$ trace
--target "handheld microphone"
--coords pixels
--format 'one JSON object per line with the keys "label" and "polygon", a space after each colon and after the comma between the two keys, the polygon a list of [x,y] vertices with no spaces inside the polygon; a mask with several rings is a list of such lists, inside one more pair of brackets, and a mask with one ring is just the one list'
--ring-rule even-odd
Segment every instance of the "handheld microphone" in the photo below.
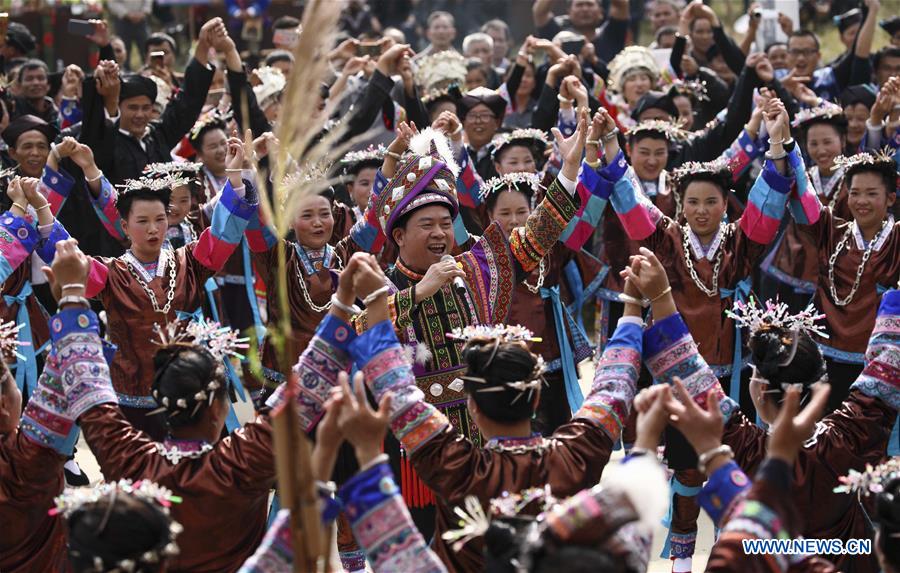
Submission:
{"label": "handheld microphone", "polygon": [[[459,290],[465,291],[466,289],[465,283],[462,278],[458,277],[454,277],[453,280],[454,287]],[[455,260],[450,254],[446,254],[441,257],[441,262],[449,261],[456,264]]]}

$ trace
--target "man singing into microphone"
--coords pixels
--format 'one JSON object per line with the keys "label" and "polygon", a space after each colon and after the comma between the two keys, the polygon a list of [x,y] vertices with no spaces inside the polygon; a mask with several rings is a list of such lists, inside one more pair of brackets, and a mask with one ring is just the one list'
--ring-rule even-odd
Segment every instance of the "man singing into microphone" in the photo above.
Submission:
{"label": "man singing into microphone", "polygon": [[[515,228],[507,237],[497,222],[490,225],[481,237],[469,237],[460,224],[454,225],[459,209],[456,190],[457,170],[446,138],[431,129],[412,136],[405,124],[397,131],[401,134],[388,150],[382,170],[377,174],[367,220],[376,219],[385,236],[399,247],[399,259],[387,272],[391,316],[399,340],[411,350],[417,383],[429,402],[445,413],[458,431],[480,445],[480,436],[466,413],[462,376],[467,369],[461,356],[462,344],[446,337],[454,328],[505,323],[515,284],[527,278],[553,246],[581,203],[574,191],[586,138],[588,117],[586,110],[580,117],[577,131],[566,140],[554,129],[557,146],[564,161],[561,171],[523,227]],[[391,434],[385,445],[396,474],[401,476],[401,490],[421,532],[428,538],[434,526],[432,494],[419,480]],[[368,328],[365,310],[354,319],[357,331]],[[404,133],[412,154],[397,162],[405,148]],[[458,241],[464,251],[454,257],[450,253]]]}

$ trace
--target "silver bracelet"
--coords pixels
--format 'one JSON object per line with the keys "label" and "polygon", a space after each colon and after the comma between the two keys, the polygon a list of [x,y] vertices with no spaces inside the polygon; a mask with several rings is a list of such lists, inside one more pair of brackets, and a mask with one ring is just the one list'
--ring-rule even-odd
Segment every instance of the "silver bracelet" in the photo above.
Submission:
{"label": "silver bracelet", "polygon": [[612,131],[605,135],[601,136],[601,140],[605,143],[611,141],[616,138],[620,131],[618,127],[615,127]]}
{"label": "silver bracelet", "polygon": [[386,285],[369,294],[363,301],[366,306],[368,306],[378,298],[383,295],[389,293],[390,288]]}
{"label": "silver bracelet", "polygon": [[82,296],[64,296],[58,301],[58,305],[60,308],[65,305],[70,304],[77,304],[86,307],[90,306],[88,299]]}
{"label": "silver bracelet", "polygon": [[92,183],[98,181],[102,176],[103,178],[103,172],[98,170],[98,174],[96,177],[92,178],[87,178],[86,176],[85,180],[89,183]]}
{"label": "silver bracelet", "polygon": [[62,285],[61,290],[62,291],[77,289],[86,289],[86,285],[85,284],[77,283],[70,283]]}
{"label": "silver bracelet", "polygon": [[789,153],[782,148],[782,152],[778,155],[773,155],[770,149],[765,154],[765,159],[770,160],[778,160],[786,158]]}
{"label": "silver bracelet", "polygon": [[643,307],[644,308],[648,307],[650,302],[645,299],[639,299],[623,293],[619,293],[618,297],[620,301],[626,304],[631,304]]}
{"label": "silver bracelet", "polygon": [[701,454],[698,457],[698,470],[703,473],[706,474],[707,467],[710,461],[720,455],[727,455],[733,459],[733,451],[731,447],[725,444],[719,446]]}
{"label": "silver bracelet", "polygon": [[357,315],[363,311],[356,305],[349,306],[340,301],[334,293],[331,298],[331,302],[334,307],[338,309],[351,316]]}

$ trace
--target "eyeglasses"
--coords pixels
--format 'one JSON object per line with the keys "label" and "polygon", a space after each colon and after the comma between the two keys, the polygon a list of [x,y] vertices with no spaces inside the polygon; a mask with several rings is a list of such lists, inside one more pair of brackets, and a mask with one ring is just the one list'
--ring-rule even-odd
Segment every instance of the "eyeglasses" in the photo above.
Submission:
{"label": "eyeglasses", "polygon": [[793,56],[800,56],[811,57],[819,53],[819,50],[814,48],[804,49],[794,48],[788,50],[789,54]]}
{"label": "eyeglasses", "polygon": [[465,119],[473,122],[474,123],[486,123],[493,120],[496,120],[496,115],[489,113],[477,113],[473,114],[471,113],[467,115]]}

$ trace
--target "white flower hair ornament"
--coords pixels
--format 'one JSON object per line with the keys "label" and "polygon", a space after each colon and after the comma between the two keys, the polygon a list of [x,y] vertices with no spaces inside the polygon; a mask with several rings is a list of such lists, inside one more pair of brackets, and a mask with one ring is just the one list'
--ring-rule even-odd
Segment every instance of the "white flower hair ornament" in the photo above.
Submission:
{"label": "white flower hair ornament", "polygon": [[733,310],[727,310],[725,315],[734,320],[738,326],[749,329],[752,334],[764,328],[781,328],[794,332],[802,331],[819,336],[823,338],[828,338],[827,334],[817,322],[824,318],[824,314],[818,313],[812,304],[808,305],[801,313],[791,314],[787,304],[778,302],[766,301],[764,308],[760,306],[752,295],[747,302],[735,301]]}
{"label": "white flower hair ornament", "polygon": [[23,346],[31,346],[30,342],[19,340],[19,332],[26,325],[22,324],[17,324],[13,321],[9,321],[0,323],[0,353],[4,357],[12,358],[14,357],[21,360],[25,360],[25,356],[19,352],[19,348]]}

